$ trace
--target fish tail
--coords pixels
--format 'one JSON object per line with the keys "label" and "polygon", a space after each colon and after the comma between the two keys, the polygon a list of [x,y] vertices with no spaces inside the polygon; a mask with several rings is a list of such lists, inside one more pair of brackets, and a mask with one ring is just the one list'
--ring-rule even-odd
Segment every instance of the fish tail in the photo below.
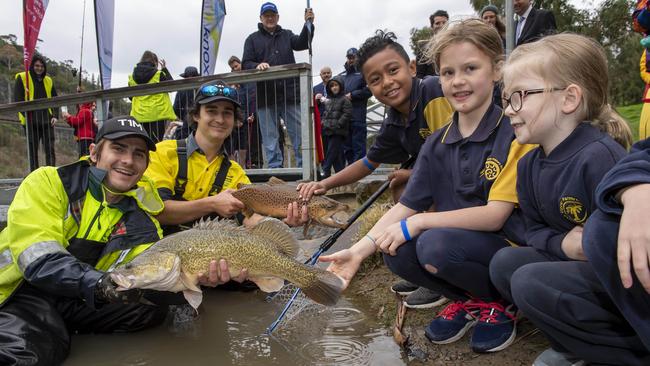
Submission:
{"label": "fish tail", "polygon": [[309,285],[301,288],[305,295],[318,303],[329,306],[336,304],[343,290],[343,281],[337,276],[331,272],[320,269],[316,275],[316,281]]}

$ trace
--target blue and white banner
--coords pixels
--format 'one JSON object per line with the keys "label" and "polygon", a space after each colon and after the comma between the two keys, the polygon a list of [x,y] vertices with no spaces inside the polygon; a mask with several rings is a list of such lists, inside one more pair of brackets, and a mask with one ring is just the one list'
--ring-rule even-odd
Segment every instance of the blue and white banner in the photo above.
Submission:
{"label": "blue and white banner", "polygon": [[94,0],[97,43],[99,67],[100,71],[100,77],[102,89],[110,89],[111,85],[112,69],[113,44],[114,26],[114,18],[115,4],[114,0]]}
{"label": "blue and white banner", "polygon": [[223,25],[226,13],[225,6],[225,0],[203,0],[202,10],[200,56],[200,75],[212,75],[214,72]]}

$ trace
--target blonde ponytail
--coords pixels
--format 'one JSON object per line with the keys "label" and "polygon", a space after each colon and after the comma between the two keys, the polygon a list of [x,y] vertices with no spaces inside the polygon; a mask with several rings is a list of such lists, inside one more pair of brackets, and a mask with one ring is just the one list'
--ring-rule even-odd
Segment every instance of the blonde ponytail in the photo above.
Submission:
{"label": "blonde ponytail", "polygon": [[598,128],[602,131],[608,134],[617,142],[627,149],[629,149],[632,144],[633,137],[632,132],[626,120],[621,116],[608,104],[606,104],[601,109],[597,117],[592,120],[592,125]]}

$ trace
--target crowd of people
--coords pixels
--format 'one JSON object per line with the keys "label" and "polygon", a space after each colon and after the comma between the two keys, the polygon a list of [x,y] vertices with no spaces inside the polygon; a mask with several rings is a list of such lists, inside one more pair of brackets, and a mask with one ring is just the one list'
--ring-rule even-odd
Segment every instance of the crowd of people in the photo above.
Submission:
{"label": "crowd of people", "polygon": [[[447,304],[431,321],[423,333],[433,344],[455,343],[471,330],[470,348],[477,353],[500,352],[515,341],[518,321],[524,316],[543,332],[552,346],[535,358],[534,366],[595,364],[646,365],[650,363],[650,328],[646,322],[650,300],[650,229],[643,218],[650,209],[649,142],[643,139],[628,152],[633,139],[628,125],[609,105],[607,59],[601,44],[578,34],[556,34],[553,13],[533,8],[530,0],[512,0],[517,17],[514,50],[506,61],[499,9],[488,4],[477,17],[449,24],[446,11],[436,11],[430,18],[433,35],[413,61],[392,32],[379,30],[359,46],[347,49],[344,73],[334,76],[329,66],[319,70],[323,83],[314,87],[314,97],[321,116],[326,153],[321,180],[297,184],[302,202],[289,203],[285,223],[293,227],[308,222],[304,201],[371,174],[381,164],[402,164],[389,177],[395,205],[364,236],[349,248],[320,258],[348,287],[364,259],[380,250],[389,269],[405,281],[392,286],[393,292],[419,294],[410,300],[413,308]],[[80,153],[89,153],[74,164],[38,168],[24,179],[9,210],[7,227],[0,235],[0,364],[59,364],[70,350],[70,332],[131,332],[160,324],[174,299],[138,289],[119,291],[108,275],[112,269],[129,261],[165,235],[182,230],[205,217],[235,218],[241,225],[255,226],[263,216],[242,217],[243,204],[231,194],[239,184],[251,183],[245,170],[262,151],[268,168],[284,166],[280,119],[288,130],[296,163],[300,165],[300,126],[293,79],[233,85],[220,81],[205,83],[192,93],[178,94],[173,106],[167,94],[134,97],[132,115],[108,119],[96,133],[79,128]],[[277,6],[268,2],[261,5],[259,29],[247,38],[242,59],[230,57],[231,71],[294,63],[293,50],[307,49],[314,30],[314,12],[305,10],[305,24],[299,36],[279,27]],[[171,77],[163,61],[147,50],[129,78],[131,84],[155,83]],[[387,115],[375,140],[366,153],[365,104],[370,95],[387,106]],[[226,260],[215,257],[198,282],[206,287],[247,279],[246,270],[231,278]],[[29,100],[56,95],[43,63],[36,59],[30,71]],[[165,122],[180,116],[186,122],[175,139],[159,141]],[[62,115],[72,125],[92,126],[92,105],[82,105],[76,116]],[[56,111],[31,112],[29,118],[51,127]],[[16,75],[16,87],[27,85],[24,73]],[[197,69],[188,67],[180,77],[193,77]],[[259,128],[261,140],[251,141],[251,135]],[[286,102],[281,107],[268,101],[279,98]]]}

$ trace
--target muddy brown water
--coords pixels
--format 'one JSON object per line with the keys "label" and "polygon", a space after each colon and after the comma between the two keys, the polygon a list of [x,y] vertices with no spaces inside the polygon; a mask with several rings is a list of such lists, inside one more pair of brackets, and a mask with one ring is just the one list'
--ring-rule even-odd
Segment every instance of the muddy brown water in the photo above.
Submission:
{"label": "muddy brown water", "polygon": [[[356,307],[344,296],[335,307],[327,309],[327,321],[317,315],[302,317],[293,323],[288,331],[296,333],[286,337],[265,335],[266,329],[277,317],[284,303],[266,301],[266,294],[260,291],[248,292],[232,292],[207,289],[200,315],[193,319],[181,313],[169,317],[163,326],[137,333],[101,335],[73,335],[70,358],[65,362],[65,366],[90,365],[317,365],[406,365],[406,360],[386,328],[378,323],[363,301],[355,301]],[[305,254],[311,254],[333,229],[313,228],[310,234],[318,239],[300,240]],[[349,245],[355,230],[353,225],[328,252],[333,252]],[[295,229],[296,235],[300,236],[300,229]]]}

